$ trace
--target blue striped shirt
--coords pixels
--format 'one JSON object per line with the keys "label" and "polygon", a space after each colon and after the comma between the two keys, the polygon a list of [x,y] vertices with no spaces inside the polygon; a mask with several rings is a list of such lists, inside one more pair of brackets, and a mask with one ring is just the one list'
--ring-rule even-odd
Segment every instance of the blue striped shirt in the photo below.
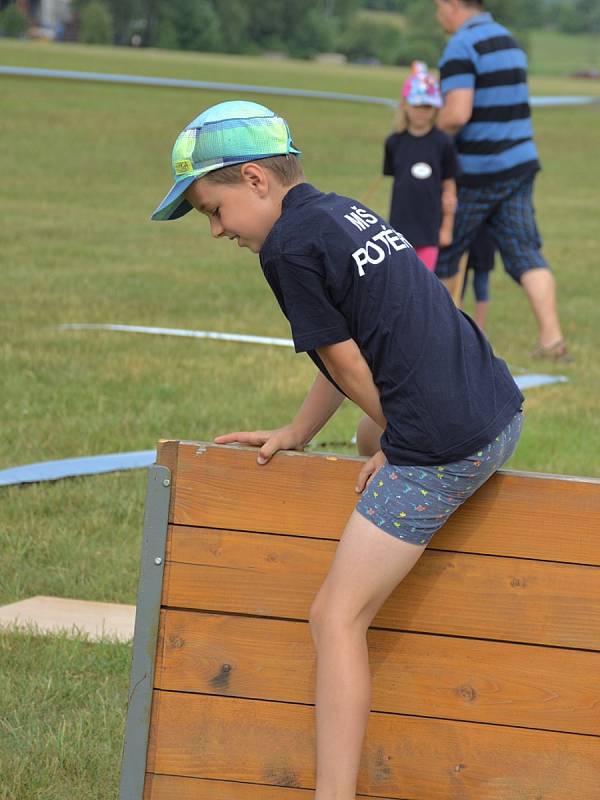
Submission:
{"label": "blue striped shirt", "polygon": [[449,40],[439,64],[442,91],[444,95],[455,89],[468,88],[474,91],[472,119],[457,134],[456,142],[462,174],[458,182],[468,185],[480,185],[502,180],[539,169],[538,154],[534,143],[527,80],[527,56],[507,29],[495,21],[489,13],[482,13],[470,18]]}

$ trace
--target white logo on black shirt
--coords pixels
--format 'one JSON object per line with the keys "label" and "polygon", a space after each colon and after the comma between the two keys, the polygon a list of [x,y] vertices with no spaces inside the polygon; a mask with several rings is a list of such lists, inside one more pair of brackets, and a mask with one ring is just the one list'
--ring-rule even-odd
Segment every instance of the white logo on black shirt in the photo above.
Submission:
{"label": "white logo on black shirt", "polygon": [[370,264],[375,265],[380,263],[394,251],[399,252],[411,246],[404,236],[391,227],[379,222],[379,218],[369,211],[356,205],[351,205],[351,213],[344,214],[344,219],[360,230],[365,230],[375,224],[379,223],[382,229],[365,242],[364,246],[355,250],[352,255],[357,267],[359,276],[363,277],[365,273],[364,267]]}
{"label": "white logo on black shirt", "polygon": [[359,248],[351,254],[356,264],[359,276],[363,277],[365,273],[364,267],[370,264],[375,265],[381,263],[387,255],[391,254],[392,250],[398,252],[411,247],[411,246],[404,236],[392,228],[382,225],[382,230],[375,234],[366,242],[364,247]]}
{"label": "white logo on black shirt", "polygon": [[424,162],[416,162],[411,168],[411,172],[412,176],[418,179],[424,180],[432,176],[432,168],[428,163]]}
{"label": "white logo on black shirt", "polygon": [[350,222],[360,230],[364,230],[377,222],[377,217],[365,209],[354,205],[351,206],[352,212],[344,215],[344,218]]}

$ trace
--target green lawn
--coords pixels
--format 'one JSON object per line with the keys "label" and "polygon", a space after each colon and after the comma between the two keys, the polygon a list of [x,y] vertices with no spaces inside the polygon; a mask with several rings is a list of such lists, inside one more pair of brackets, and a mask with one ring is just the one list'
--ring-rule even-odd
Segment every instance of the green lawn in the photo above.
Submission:
{"label": "green lawn", "polygon": [[0,800],[114,800],[117,796],[118,776],[127,699],[127,676],[130,659],[130,647],[107,642],[89,643],[83,639],[69,640],[59,637],[41,637],[24,633],[16,635],[4,634],[0,639]]}
{"label": "green lawn", "polygon": [[[600,35],[568,35],[553,31],[535,31],[530,34],[530,62],[532,74],[536,76],[567,76],[578,70],[594,68],[600,70]],[[588,93],[588,87],[598,85],[600,81],[578,80],[580,87],[579,93]]]}
{"label": "green lawn", "polygon": [[[210,241],[204,221],[194,214],[169,225],[151,225],[147,218],[169,186],[169,151],[176,133],[205,106],[231,96],[216,93],[2,77],[0,232],[2,314],[0,320],[3,386],[0,407],[5,433],[0,442],[0,468],[45,459],[151,448],[159,437],[205,440],[232,428],[277,426],[289,420],[314,375],[308,359],[285,349],[210,341],[97,332],[59,332],[56,326],[69,322],[106,322],[192,328],[288,337],[290,333],[262,276],[255,256],[225,242]],[[571,366],[543,370],[568,374],[570,383],[527,393],[527,427],[512,468],[600,476],[599,440],[596,434],[600,371],[597,357],[600,229],[598,225],[600,107],[536,110],[534,119],[544,167],[537,190],[537,207],[547,255],[556,270],[563,324],[577,361]],[[100,800],[115,798],[130,649],[11,634],[0,638],[0,800]],[[140,471],[2,489],[0,603],[40,594],[129,603],[135,601],[145,477]],[[317,88],[396,96],[404,71],[217,56],[0,42],[0,63],[21,64]],[[302,149],[308,177],[321,188],[362,197],[378,172],[392,111],[383,107],[255,96],[287,117]],[[541,369],[529,356],[536,328],[522,293],[496,269],[489,334],[495,348],[514,367]],[[358,414],[347,403],[317,441],[349,442]],[[532,81],[537,93],[584,93],[581,82],[548,76]],[[382,184],[369,203],[386,214],[389,185]]]}
{"label": "green lawn", "polygon": [[[94,71],[202,80],[326,90],[396,98],[408,71],[407,67],[344,65],[328,64],[288,59],[271,61],[262,58],[213,54],[127,48],[34,42],[25,43],[0,38],[0,64],[5,65]],[[530,33],[531,86],[533,94],[585,94],[600,95],[600,81],[575,79],[568,77],[573,71],[590,66],[591,40],[585,36],[578,37],[544,31]]]}

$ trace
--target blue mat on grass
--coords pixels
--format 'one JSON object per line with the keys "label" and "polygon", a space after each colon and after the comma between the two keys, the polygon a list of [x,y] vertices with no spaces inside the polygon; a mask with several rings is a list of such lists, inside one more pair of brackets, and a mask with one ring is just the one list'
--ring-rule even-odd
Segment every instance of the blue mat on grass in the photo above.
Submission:
{"label": "blue mat on grass", "polygon": [[[120,453],[74,458],[36,463],[0,470],[0,486],[4,486],[55,480],[66,478],[125,470],[147,468],[155,462],[156,454],[155,450],[146,450],[127,453]],[[561,375],[527,374],[515,376],[515,380],[521,391],[544,385],[567,382],[568,378]]]}

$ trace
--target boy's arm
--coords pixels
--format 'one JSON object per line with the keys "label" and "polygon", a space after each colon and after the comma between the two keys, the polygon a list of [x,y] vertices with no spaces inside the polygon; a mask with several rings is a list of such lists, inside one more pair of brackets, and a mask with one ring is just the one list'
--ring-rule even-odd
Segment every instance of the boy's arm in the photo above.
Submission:
{"label": "boy's arm", "polygon": [[[371,371],[367,363],[354,340],[350,339],[342,342],[317,349],[318,354],[325,365],[330,375],[345,393],[351,399],[373,420],[384,430],[387,424],[381,405],[378,390],[374,383]],[[385,457],[380,449],[363,466],[356,479],[355,492],[361,493],[380,467],[385,463]]]}
{"label": "boy's arm", "polygon": [[444,96],[444,104],[437,117],[436,122],[436,126],[443,131],[450,135],[455,135],[468,123],[471,118],[473,112],[474,90],[471,88],[458,88],[448,91]]}
{"label": "boy's arm", "polygon": [[441,198],[442,214],[442,221],[439,234],[439,246],[446,247],[452,243],[453,235],[454,218],[457,205],[456,182],[452,177],[442,181],[442,194]]}
{"label": "boy's arm", "polygon": [[320,372],[318,372],[313,385],[306,396],[301,407],[291,423],[291,427],[296,431],[303,445],[309,442],[313,437],[326,423],[340,406],[344,399],[344,395]]}
{"label": "boy's arm", "polygon": [[239,431],[216,437],[215,442],[219,444],[239,443],[261,447],[256,461],[262,464],[266,463],[279,450],[301,450],[324,425],[341,405],[344,395],[319,372],[301,407],[291,423],[279,429],[268,431]]}
{"label": "boy's arm", "polygon": [[380,402],[379,393],[374,383],[371,371],[358,346],[352,338],[348,340],[316,349],[329,373],[336,383],[350,399],[354,401],[368,416],[384,429],[387,425]]}

